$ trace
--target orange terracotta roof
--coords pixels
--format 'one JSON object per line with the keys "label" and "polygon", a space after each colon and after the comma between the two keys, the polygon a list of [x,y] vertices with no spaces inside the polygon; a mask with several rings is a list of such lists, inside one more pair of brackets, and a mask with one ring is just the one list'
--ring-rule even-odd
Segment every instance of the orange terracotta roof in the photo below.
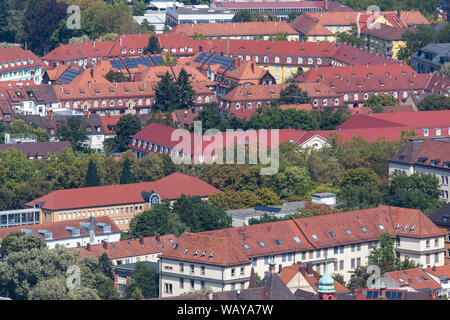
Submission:
{"label": "orange terracotta roof", "polygon": [[231,22],[211,23],[205,24],[201,23],[191,24],[180,24],[174,27],[169,33],[176,33],[192,37],[195,33],[210,37],[238,36],[255,35],[275,35],[280,32],[290,35],[296,35],[299,33],[291,27],[287,22],[281,21],[274,22],[268,21],[263,22],[241,22],[235,23]]}
{"label": "orange terracotta roof", "polygon": [[219,193],[220,191],[200,179],[177,172],[153,182],[146,182],[130,184],[116,185],[71,189],[67,189],[54,191],[44,196],[27,203],[26,206],[34,208],[34,204],[43,202],[41,208],[48,210],[60,210],[80,208],[100,207],[123,204],[144,203],[145,201],[142,195],[144,191],[149,192],[153,191],[159,194],[162,199],[177,199],[183,194],[185,195],[206,197],[213,193]]}
{"label": "orange terracotta roof", "polygon": [[163,235],[159,237],[159,241],[157,241],[156,237],[144,237],[140,239],[121,240],[116,242],[91,245],[88,247],[82,247],[72,248],[69,250],[80,252],[80,258],[86,257],[86,256],[99,258],[103,253],[107,253],[110,259],[114,260],[115,259],[134,257],[151,254],[160,253],[166,248],[173,246],[173,242],[178,238],[174,235],[170,234],[171,235]]}
{"label": "orange terracotta roof", "polygon": [[441,286],[434,280],[423,270],[418,268],[413,268],[415,269],[410,269],[397,271],[387,272],[384,276],[388,276],[392,279],[401,287],[410,287],[415,290],[419,291],[420,290],[430,289],[432,290],[441,289]]}

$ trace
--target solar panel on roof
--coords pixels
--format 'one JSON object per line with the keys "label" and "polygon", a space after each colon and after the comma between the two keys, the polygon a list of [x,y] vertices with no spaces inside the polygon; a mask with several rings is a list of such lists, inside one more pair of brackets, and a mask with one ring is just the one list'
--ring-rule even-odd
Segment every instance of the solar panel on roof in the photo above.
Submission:
{"label": "solar panel on roof", "polygon": [[256,206],[255,205],[254,210],[259,211],[264,211],[276,213],[281,211],[281,208],[268,207],[262,206]]}
{"label": "solar panel on roof", "polygon": [[67,84],[72,82],[74,78],[80,74],[80,71],[75,69],[69,69],[60,77],[59,81]]}
{"label": "solar panel on roof", "polygon": [[380,292],[376,291],[368,291],[367,294],[367,299],[377,299],[378,297],[378,293]]}

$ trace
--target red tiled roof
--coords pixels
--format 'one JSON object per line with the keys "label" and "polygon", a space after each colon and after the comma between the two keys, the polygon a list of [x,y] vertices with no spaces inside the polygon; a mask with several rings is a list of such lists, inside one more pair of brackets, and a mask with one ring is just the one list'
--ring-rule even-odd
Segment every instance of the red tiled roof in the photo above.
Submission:
{"label": "red tiled roof", "polygon": [[160,236],[160,240],[156,242],[156,237],[143,237],[142,240],[138,239],[123,240],[111,243],[90,245],[89,249],[85,247],[70,248],[69,250],[80,252],[80,258],[86,257],[86,256],[99,258],[105,252],[112,260],[116,259],[146,255],[150,254],[161,253],[166,248],[173,246],[172,242],[176,241],[177,237],[171,234],[169,235],[164,235]]}
{"label": "red tiled roof", "polygon": [[241,22],[235,23],[231,22],[211,23],[206,24],[202,23],[190,24],[180,24],[174,27],[169,33],[176,33],[192,37],[195,33],[210,37],[238,36],[255,35],[274,35],[280,32],[290,35],[296,35],[298,34],[287,22],[281,21],[274,22],[268,21],[262,22]]}
{"label": "red tiled roof", "polygon": [[[1,72],[6,71],[12,71],[30,68],[40,66],[43,64],[42,60],[36,56],[33,52],[29,50],[25,50],[20,47],[11,47],[9,48],[0,48],[0,60]],[[19,66],[16,62],[21,62],[24,61],[28,62],[25,66],[22,62]],[[2,64],[8,64],[7,68]],[[14,63],[14,66],[11,66],[10,63]],[[33,61],[31,64],[31,60]]]}
{"label": "red tiled roof", "polygon": [[245,264],[249,263],[249,259],[239,250],[236,247],[230,238],[214,235],[210,235],[202,233],[193,233],[187,232],[182,234],[176,241],[177,246],[168,247],[160,256],[160,258],[174,259],[205,264],[225,266]]}
{"label": "red tiled roof", "polygon": [[[308,274],[305,272],[307,265],[305,264],[295,264],[297,265],[288,266],[283,268],[280,275],[280,278],[287,286],[296,274],[300,273],[314,291],[318,294],[318,289],[319,281],[321,276],[318,271],[312,270],[312,274]],[[336,293],[347,293],[352,292],[340,283],[334,280],[334,287]]]}
{"label": "red tiled roof", "polygon": [[428,273],[429,273],[438,278],[444,278],[450,279],[450,264],[446,264],[448,265],[440,266],[436,266],[428,268],[427,268],[422,269]]}
{"label": "red tiled roof", "polygon": [[331,36],[335,35],[324,26],[324,25],[320,23],[319,19],[305,13],[306,14],[302,14],[290,23],[292,27],[301,33],[308,36]]}
{"label": "red tiled roof", "polygon": [[263,2],[220,2],[220,7],[232,9],[244,9],[249,8],[247,9],[272,8],[290,8],[294,9],[299,8],[324,8],[324,1],[265,1]]}
{"label": "red tiled roof", "polygon": [[429,111],[409,112],[387,113],[381,113],[373,114],[372,117],[383,120],[395,122],[403,124],[403,125],[413,127],[418,129],[421,128],[449,127],[450,127],[450,110],[438,110],[436,111]]}
{"label": "red tiled roof", "polygon": [[177,199],[183,194],[187,196],[199,196],[204,197],[208,196],[212,193],[220,193],[221,191],[208,184],[200,179],[177,172],[153,182],[146,182],[130,184],[102,186],[60,190],[54,191],[44,196],[24,204],[29,207],[34,207],[34,203],[44,202],[41,208],[48,210],[60,210],[76,208],[100,207],[123,204],[140,203],[144,203],[145,201],[142,195],[143,191],[149,192],[154,191],[160,195],[162,199]]}
{"label": "red tiled roof", "polygon": [[[22,229],[32,230],[36,232],[36,234],[40,235],[38,230],[47,230],[53,232],[53,240],[58,240],[63,239],[72,238],[71,233],[65,228],[69,226],[78,228],[83,229],[81,226],[81,222],[90,222],[90,218],[85,218],[87,219],[83,219],[68,221],[60,221],[56,222],[39,224],[31,225],[27,225],[5,228],[0,228],[0,239],[4,238],[10,233],[21,232]],[[108,217],[103,216],[94,218],[94,224],[101,223],[105,223],[111,225],[111,233],[120,233],[120,230],[112,220]],[[100,235],[104,234],[102,230],[96,227],[95,230],[96,235]],[[87,236],[87,233],[84,233],[84,236]]]}
{"label": "red tiled roof", "polygon": [[112,130],[112,127],[117,124],[117,123],[120,119],[121,115],[107,115],[105,116],[100,116],[100,119],[104,128],[105,132],[105,134],[107,134],[112,135],[110,134],[115,134],[115,131]]}
{"label": "red tiled roof", "polygon": [[52,61],[67,61],[85,59],[91,57],[103,57],[108,56],[108,53],[113,43],[108,41],[106,42],[94,42],[78,43],[64,44],[59,46],[49,53],[42,58],[43,60]]}
{"label": "red tiled roof", "polygon": [[429,289],[434,290],[441,289],[441,286],[434,280],[423,270],[418,268],[413,268],[415,269],[411,269],[396,271],[388,272],[384,275],[389,277],[397,283],[401,287],[409,287],[417,291],[422,290]]}

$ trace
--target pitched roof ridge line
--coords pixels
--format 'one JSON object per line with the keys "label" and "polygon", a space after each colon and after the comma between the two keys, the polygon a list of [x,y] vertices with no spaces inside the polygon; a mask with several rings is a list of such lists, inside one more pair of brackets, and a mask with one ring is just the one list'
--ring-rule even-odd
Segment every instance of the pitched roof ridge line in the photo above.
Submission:
{"label": "pitched roof ridge line", "polygon": [[303,235],[307,241],[312,247],[313,245],[313,248],[317,249],[317,248],[309,239],[306,235],[305,233],[297,222],[294,218],[291,218],[292,220],[295,224],[299,230]]}

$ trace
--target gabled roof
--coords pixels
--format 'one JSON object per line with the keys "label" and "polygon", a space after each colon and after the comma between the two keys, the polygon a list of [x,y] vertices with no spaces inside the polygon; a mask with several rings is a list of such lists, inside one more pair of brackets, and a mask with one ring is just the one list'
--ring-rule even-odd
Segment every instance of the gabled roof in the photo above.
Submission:
{"label": "gabled roof", "polygon": [[24,206],[33,207],[35,203],[44,202],[41,208],[54,211],[60,210],[81,208],[100,207],[124,204],[144,203],[145,200],[141,192],[149,192],[153,191],[159,194],[162,199],[168,199],[173,200],[178,198],[183,194],[187,196],[199,196],[204,197],[208,196],[212,193],[220,193],[220,191],[200,179],[177,172],[155,181],[130,184],[114,185],[82,188],[58,190],[52,192],[44,196],[29,202]]}
{"label": "gabled roof", "polygon": [[82,247],[72,248],[69,250],[80,252],[80,258],[86,257],[86,256],[99,258],[103,253],[107,253],[107,254],[111,260],[139,256],[160,253],[166,248],[172,246],[177,238],[171,234],[169,235],[165,235],[159,236],[159,240],[155,237],[144,237],[141,239],[134,239],[124,240],[108,243],[96,244],[89,247]]}
{"label": "gabled roof", "polygon": [[[20,47],[11,47],[9,48],[0,48],[0,65],[1,67],[0,72],[7,71],[13,71],[17,70],[26,69],[33,67],[42,66],[42,60],[36,56],[33,52],[29,50],[25,50]],[[22,63],[26,61],[26,64]],[[15,64],[12,66],[11,64]]]}
{"label": "gabled roof", "polygon": [[450,203],[448,203],[442,207],[428,217],[436,224],[436,225],[445,227],[450,228]]}
{"label": "gabled roof", "polygon": [[21,151],[25,156],[32,156],[36,158],[38,156],[42,156],[45,162],[45,154],[50,153],[61,153],[64,148],[68,148],[71,149],[71,143],[68,141],[58,141],[56,142],[44,142],[24,143],[4,144],[0,144],[0,151],[5,151],[11,148]]}
{"label": "gabled roof", "polygon": [[387,272],[384,276],[388,276],[400,287],[409,287],[417,291],[421,291],[436,290],[441,289],[441,286],[434,280],[423,270],[419,268],[415,268],[411,269],[397,271]]}
{"label": "gabled roof", "polygon": [[450,139],[442,139],[437,140],[431,139],[414,139],[407,142],[389,161],[393,161],[412,165],[417,164],[424,166],[430,166],[438,168],[444,168],[444,164],[446,164],[448,170],[450,167]]}

